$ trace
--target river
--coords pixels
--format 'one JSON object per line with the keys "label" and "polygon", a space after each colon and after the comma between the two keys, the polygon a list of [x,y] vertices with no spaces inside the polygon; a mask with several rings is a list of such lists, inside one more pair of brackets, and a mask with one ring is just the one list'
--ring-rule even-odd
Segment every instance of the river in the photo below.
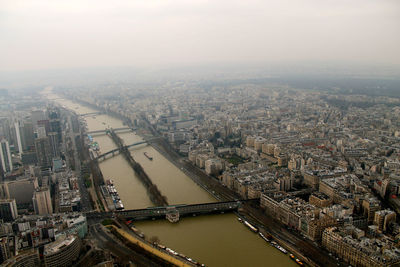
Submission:
{"label": "river", "polygon": [[[177,223],[173,224],[165,220],[138,222],[134,224],[148,237],[157,236],[161,243],[208,266],[297,266],[290,258],[271,246],[237,220],[235,214],[212,215],[184,218]],[[214,197],[200,187],[195,183],[179,169],[149,145],[140,145],[131,151],[133,158],[140,163],[153,182],[167,198],[170,204],[189,204],[209,202],[215,201]],[[144,187],[121,154],[100,163],[100,168],[105,179],[113,179],[115,186],[126,209],[146,208],[153,205],[150,200]],[[111,127],[115,128],[124,127],[121,120],[106,115],[86,116],[88,131],[93,131]],[[49,95],[48,97],[79,114],[84,114],[97,111],[92,109],[64,99]],[[106,152],[116,147],[109,136],[92,136],[98,143],[102,152]],[[142,140],[140,136],[133,133],[123,133],[118,135],[124,140],[125,144],[130,144]],[[145,151],[154,159],[152,161],[144,156]]]}

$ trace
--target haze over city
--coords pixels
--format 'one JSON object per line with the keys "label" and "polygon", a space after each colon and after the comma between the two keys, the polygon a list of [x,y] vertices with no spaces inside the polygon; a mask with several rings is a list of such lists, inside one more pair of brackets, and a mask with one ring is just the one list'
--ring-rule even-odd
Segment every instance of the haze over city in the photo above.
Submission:
{"label": "haze over city", "polygon": [[396,0],[308,0],[190,1],[176,0],[98,1],[0,0],[0,265],[9,267],[64,266],[130,267],[135,266],[235,267],[260,266],[383,267],[400,266],[400,2]]}
{"label": "haze over city", "polygon": [[206,1],[202,0],[188,1],[173,0],[161,1],[118,1],[111,3],[107,1],[14,1],[0,0],[0,32],[1,36],[0,49],[0,71],[65,69],[66,68],[131,66],[148,68],[220,63],[238,64],[245,63],[362,63],[370,65],[398,65],[400,61],[400,37],[398,33],[400,22],[400,3],[395,0],[381,1],[377,0],[333,1],[304,0],[296,1],[283,0],[261,1]]}

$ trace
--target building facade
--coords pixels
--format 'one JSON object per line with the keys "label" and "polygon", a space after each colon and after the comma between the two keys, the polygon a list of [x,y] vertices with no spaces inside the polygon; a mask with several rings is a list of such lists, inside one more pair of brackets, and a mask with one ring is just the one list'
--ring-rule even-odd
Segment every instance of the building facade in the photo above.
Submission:
{"label": "building facade", "polygon": [[49,189],[47,188],[43,188],[34,192],[33,200],[33,204],[35,212],[35,213],[39,215],[52,214],[53,212],[52,202]]}
{"label": "building facade", "polygon": [[4,220],[2,221],[9,222],[15,220],[18,216],[17,208],[15,199],[4,199],[0,200],[0,218]]}
{"label": "building facade", "polygon": [[61,266],[68,266],[72,264],[79,256],[80,251],[81,247],[81,242],[78,236],[74,235],[64,236],[59,237],[56,241],[45,246],[44,251],[44,264],[46,267]]}

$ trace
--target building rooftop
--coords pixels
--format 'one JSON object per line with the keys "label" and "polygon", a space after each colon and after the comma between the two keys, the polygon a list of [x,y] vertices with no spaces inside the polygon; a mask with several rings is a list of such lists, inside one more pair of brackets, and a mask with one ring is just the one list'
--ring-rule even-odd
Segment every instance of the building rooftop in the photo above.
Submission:
{"label": "building rooftop", "polygon": [[74,242],[77,237],[73,235],[68,235],[70,236],[62,235],[64,236],[60,236],[55,242],[45,245],[44,250],[44,255],[47,255],[56,253],[62,249],[63,248],[68,246],[73,242]]}

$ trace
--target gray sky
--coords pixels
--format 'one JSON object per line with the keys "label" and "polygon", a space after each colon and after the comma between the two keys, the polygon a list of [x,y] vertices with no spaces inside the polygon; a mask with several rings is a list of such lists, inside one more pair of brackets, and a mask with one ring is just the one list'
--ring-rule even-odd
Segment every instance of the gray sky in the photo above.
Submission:
{"label": "gray sky", "polygon": [[241,0],[216,0],[212,1],[196,0],[119,0],[115,1],[105,0],[26,0],[0,0],[0,71],[113,66],[137,66],[141,67],[239,62],[336,62],[382,64],[400,64],[400,0]]}

